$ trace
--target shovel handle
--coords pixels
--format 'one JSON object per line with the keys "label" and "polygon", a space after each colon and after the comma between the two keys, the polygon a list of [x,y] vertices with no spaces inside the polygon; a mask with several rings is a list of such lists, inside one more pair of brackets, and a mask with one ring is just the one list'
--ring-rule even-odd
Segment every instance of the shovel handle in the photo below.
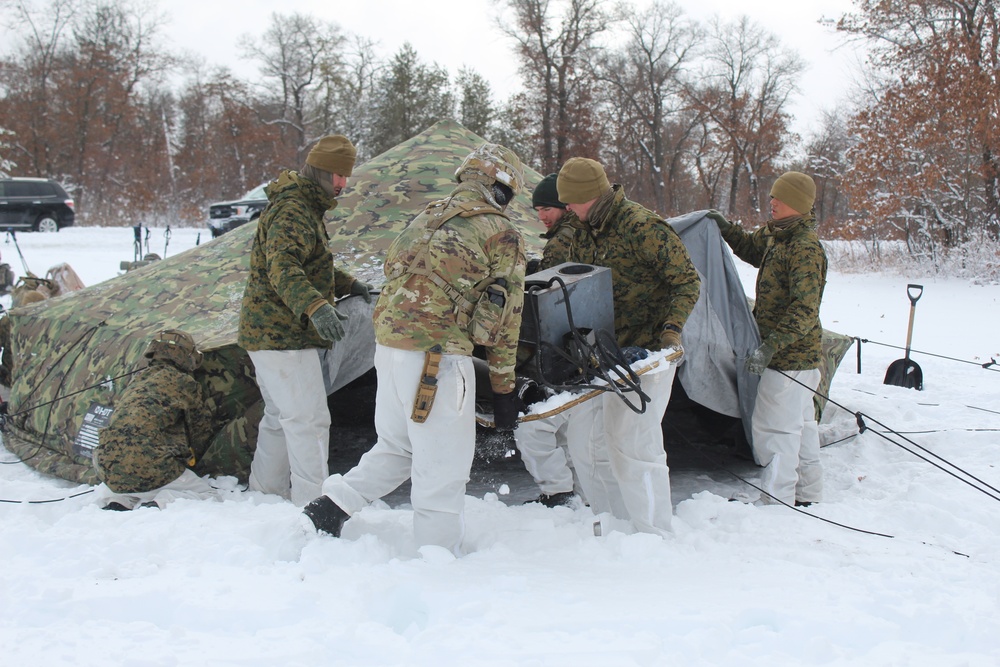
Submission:
{"label": "shovel handle", "polygon": [[[911,303],[914,307],[916,303],[922,295],[923,287],[922,285],[912,284],[907,284],[907,295]],[[914,296],[914,291],[916,293]]]}
{"label": "shovel handle", "polygon": [[914,284],[907,284],[907,295],[911,303],[905,350],[905,358],[908,362],[909,358],[915,312],[915,306],[918,299],[922,296],[923,286]]}

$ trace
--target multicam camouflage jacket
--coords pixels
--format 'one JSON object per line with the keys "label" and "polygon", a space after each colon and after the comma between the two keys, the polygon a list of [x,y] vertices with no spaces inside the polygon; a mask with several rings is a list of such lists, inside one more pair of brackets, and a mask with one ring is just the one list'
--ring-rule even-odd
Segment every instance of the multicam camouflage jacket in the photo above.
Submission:
{"label": "multicam camouflage jacket", "polygon": [[611,268],[613,282],[616,335],[620,346],[637,346],[652,350],[661,349],[660,336],[665,326],[670,325],[682,329],[697,301],[700,291],[700,280],[683,243],[673,228],[655,213],[626,198],[622,186],[615,184],[609,201],[598,209],[601,199],[595,204],[588,222],[594,233],[594,250],[579,253],[573,260]]}
{"label": "multicam camouflage jacket", "polygon": [[770,223],[752,233],[745,232],[737,225],[732,225],[723,233],[723,237],[738,257],[758,268],[754,314],[762,340],[776,350],[769,365],[772,369],[789,371],[814,369],[820,366],[822,355],[821,341],[822,331],[819,315],[828,266],[826,255],[818,238],[815,219],[811,216],[805,216],[780,229]]}
{"label": "multicam camouflage jacket", "polygon": [[555,224],[541,236],[547,240],[538,270],[545,270],[566,262],[575,261],[575,257],[594,252],[593,236],[588,225],[580,220],[576,215],[567,210]]}
{"label": "multicam camouflage jacket", "polygon": [[206,404],[201,385],[191,376],[168,362],[152,360],[148,369],[134,379],[116,403],[109,425],[98,432],[99,444],[95,454],[95,463],[99,477],[115,493],[136,493],[154,490],[178,478],[191,463],[203,454],[212,436],[211,414]]}
{"label": "multicam camouflage jacket", "polygon": [[330,343],[319,336],[304,311],[321,298],[333,303],[334,298],[349,294],[354,278],[345,271],[335,268],[323,219],[324,212],[336,205],[336,200],[326,194],[319,184],[292,171],[285,171],[265,188],[269,202],[260,217],[251,253],[249,272],[240,315],[238,345],[247,350],[292,350],[330,347]]}
{"label": "multicam camouflage jacket", "polygon": [[[432,203],[410,223],[391,245],[386,255],[384,270],[387,277],[374,311],[375,336],[378,343],[400,349],[426,351],[439,344],[445,354],[472,355],[473,343],[468,329],[459,325],[459,308],[451,296],[428,276],[413,273],[409,270],[418,252],[426,247],[426,266],[467,299],[476,300],[473,288],[489,278],[506,281],[506,306],[509,316],[493,345],[486,349],[492,388],[497,394],[513,391],[515,361],[524,295],[525,252],[521,234],[510,221],[469,192],[460,192],[447,199]],[[493,212],[451,217],[423,243],[425,233],[437,216],[446,215],[463,205]]]}

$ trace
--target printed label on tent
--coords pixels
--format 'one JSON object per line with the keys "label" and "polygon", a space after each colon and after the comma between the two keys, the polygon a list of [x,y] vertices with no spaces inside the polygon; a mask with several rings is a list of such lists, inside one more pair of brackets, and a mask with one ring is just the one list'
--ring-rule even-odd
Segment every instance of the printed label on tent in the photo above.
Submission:
{"label": "printed label on tent", "polygon": [[74,453],[89,459],[93,459],[93,451],[99,444],[98,431],[108,425],[113,408],[104,406],[97,403],[91,403],[84,417],[82,425],[74,441]]}

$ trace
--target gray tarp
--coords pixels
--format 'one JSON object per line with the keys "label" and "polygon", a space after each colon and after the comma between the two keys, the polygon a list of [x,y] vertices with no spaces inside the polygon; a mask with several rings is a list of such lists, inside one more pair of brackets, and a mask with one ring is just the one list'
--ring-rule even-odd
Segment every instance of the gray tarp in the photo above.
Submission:
{"label": "gray tarp", "polygon": [[678,371],[678,377],[685,391],[692,400],[719,413],[742,419],[747,439],[752,445],[750,425],[759,377],[744,371],[745,360],[760,344],[760,337],[732,256],[714,221],[705,217],[706,211],[698,211],[667,220],[669,224],[678,232],[701,279],[701,294],[682,332],[686,356]]}

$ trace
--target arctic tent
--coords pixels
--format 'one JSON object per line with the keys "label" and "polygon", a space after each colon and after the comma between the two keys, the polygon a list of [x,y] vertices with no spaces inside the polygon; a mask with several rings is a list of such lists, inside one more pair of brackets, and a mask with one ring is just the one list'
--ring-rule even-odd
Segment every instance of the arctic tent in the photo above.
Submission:
{"label": "arctic tent", "polygon": [[[142,355],[151,337],[163,329],[176,328],[191,333],[205,357],[197,375],[211,401],[215,426],[221,432],[260,401],[248,355],[236,345],[239,312],[257,223],[251,223],[198,247],[70,294],[13,310],[12,321],[13,376],[4,441],[6,448],[41,472],[84,483],[96,483],[90,457],[99,430],[134,374],[147,365]],[[429,202],[447,195],[455,185],[454,172],[471,150],[484,140],[453,121],[443,121],[356,168],[337,207],[326,215],[331,248],[340,264],[359,278],[381,283],[381,256],[404,225]],[[526,189],[507,208],[508,215],[536,252],[541,248],[541,227],[531,207],[530,193],[542,176],[526,167]],[[344,355],[362,361],[352,374],[363,374],[372,364],[371,334],[354,336],[350,343],[363,348]],[[342,375],[336,379],[341,386],[352,378]]]}

